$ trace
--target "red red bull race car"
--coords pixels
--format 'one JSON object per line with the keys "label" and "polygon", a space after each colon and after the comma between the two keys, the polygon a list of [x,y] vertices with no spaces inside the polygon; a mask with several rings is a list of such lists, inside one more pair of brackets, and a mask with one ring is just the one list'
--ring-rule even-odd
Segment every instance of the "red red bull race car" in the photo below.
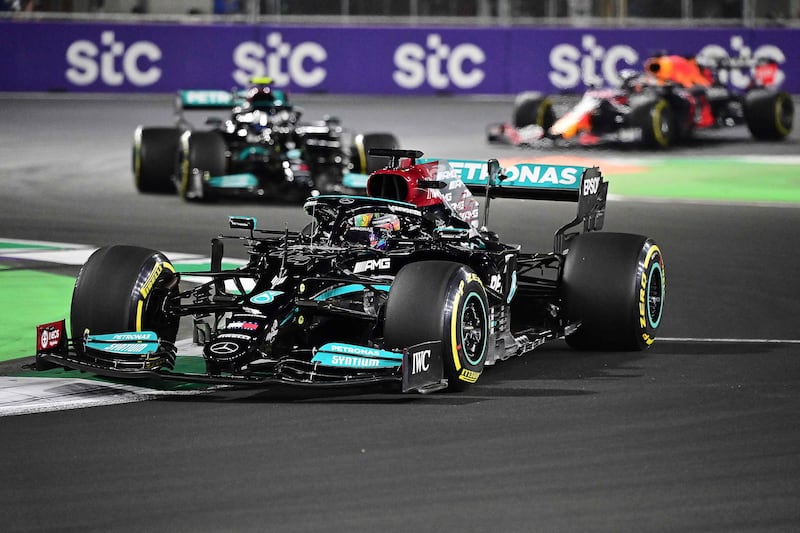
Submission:
{"label": "red red bull race car", "polygon": [[[772,61],[748,61],[732,59],[702,61],[675,55],[657,55],[646,60],[643,73],[624,72],[622,87],[588,90],[574,106],[557,117],[555,98],[532,92],[521,93],[515,100],[512,123],[490,125],[487,129],[488,142],[528,146],[562,144],[594,145],[609,142],[626,143],[639,143],[645,146],[665,148],[689,139],[698,131],[745,124],[755,140],[778,141],[789,135],[793,127],[794,105],[790,95],[778,89],[779,81],[777,64]],[[728,69],[752,69],[752,84],[745,92],[732,91],[721,82],[720,73]]]}
{"label": "red red bull race car", "polygon": [[[372,150],[371,155],[391,158],[391,164],[369,176],[366,196],[322,195],[309,198],[304,207],[310,222],[300,231],[258,229],[254,217],[230,217],[230,226],[240,234],[212,239],[210,271],[179,273],[164,254],[150,249],[119,244],[98,249],[81,269],[73,291],[69,335],[65,320],[38,326],[37,367],[61,366],[117,378],[141,378],[240,386],[350,387],[382,384],[401,392],[429,392],[442,389],[460,390],[476,382],[487,365],[528,352],[546,342],[562,338],[573,348],[584,350],[642,350],[653,344],[662,321],[665,291],[664,259],[656,242],[639,234],[602,232],[608,186],[598,168],[517,163],[503,170],[498,161],[424,159],[418,150]],[[485,225],[494,196],[575,202],[577,214],[553,232],[553,249],[528,252],[502,240]],[[198,368],[187,365],[175,342],[181,320],[191,321]],[[242,244],[249,250],[249,263],[236,269],[223,270],[223,242]],[[473,191],[484,195],[483,221]],[[197,284],[181,278],[203,276],[209,281]]]}

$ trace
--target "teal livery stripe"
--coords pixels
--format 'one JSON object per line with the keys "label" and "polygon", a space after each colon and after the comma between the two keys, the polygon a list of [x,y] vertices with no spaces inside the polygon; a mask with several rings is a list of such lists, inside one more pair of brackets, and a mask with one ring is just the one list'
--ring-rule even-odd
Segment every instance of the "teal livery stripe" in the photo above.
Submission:
{"label": "teal livery stripe", "polygon": [[341,343],[327,343],[316,352],[311,361],[326,366],[348,368],[395,368],[400,366],[402,362],[402,354],[363,346]]}
{"label": "teal livery stripe", "polygon": [[[348,284],[345,285],[329,289],[313,297],[313,300],[318,301],[323,301],[332,298],[344,295],[362,291],[366,288],[361,284]],[[389,292],[391,285],[371,285],[374,289],[385,292]]]}
{"label": "teal livery stripe", "polygon": [[207,181],[207,183],[210,187],[222,189],[229,188],[248,188],[258,186],[258,179],[254,174],[248,173],[244,173],[240,174],[236,174],[221,176],[210,177]]}
{"label": "teal livery stripe", "polygon": [[[516,163],[504,169],[507,178],[495,186],[502,188],[515,188],[577,191],[585,167],[577,166],[552,165],[528,163]],[[421,159],[420,163],[439,162],[439,174],[448,173],[436,179],[452,179],[456,176],[468,186],[476,186],[487,185],[488,179],[488,169],[486,161],[450,159]]]}

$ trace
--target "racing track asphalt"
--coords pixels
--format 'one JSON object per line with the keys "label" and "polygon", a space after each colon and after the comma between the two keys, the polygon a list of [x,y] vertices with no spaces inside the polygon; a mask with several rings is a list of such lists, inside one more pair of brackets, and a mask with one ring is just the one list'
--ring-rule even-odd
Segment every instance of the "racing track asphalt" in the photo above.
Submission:
{"label": "racing track asphalt", "polygon": [[[555,344],[488,369],[477,385],[466,393],[407,397],[391,394],[314,395],[291,392],[231,392],[2,418],[0,509],[4,531],[504,531],[790,531],[800,523],[800,376],[796,229],[800,224],[798,207],[733,206],[625,200],[608,204],[606,229],[647,234],[659,241],[666,259],[667,301],[662,336],[681,340],[661,341],[646,353],[580,354]],[[188,206],[175,198],[136,195],[130,177],[130,143],[135,125],[169,123],[169,97],[104,100],[51,97],[0,99],[0,237],[97,244],[123,242],[192,253],[207,253],[209,239],[223,230],[227,214],[257,214],[261,226],[301,225],[298,207],[271,205]],[[483,125],[507,117],[510,101],[431,99],[390,100],[312,97],[305,106],[309,117],[335,112],[354,130],[394,130],[406,146],[438,155],[482,158],[521,152],[483,143]],[[492,225],[504,239],[545,249],[555,228],[573,215],[574,205],[540,205],[504,199],[493,205]],[[752,144],[743,133],[729,131],[675,152],[682,155],[798,154],[799,136],[777,145]],[[610,155],[643,157],[642,152],[627,150]]]}

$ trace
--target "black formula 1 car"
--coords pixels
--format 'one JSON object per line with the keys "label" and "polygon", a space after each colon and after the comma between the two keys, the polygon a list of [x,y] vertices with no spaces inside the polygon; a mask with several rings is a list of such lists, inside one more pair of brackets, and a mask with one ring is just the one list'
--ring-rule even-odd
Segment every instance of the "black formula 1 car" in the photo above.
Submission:
{"label": "black formula 1 car", "polygon": [[[329,117],[317,121],[301,122],[302,109],[292,104],[285,91],[271,87],[269,78],[256,78],[248,91],[231,91],[187,90],[178,92],[175,102],[176,124],[172,127],[138,127],[134,133],[133,170],[135,185],[140,192],[177,192],[187,201],[211,201],[221,197],[241,197],[277,200],[302,200],[314,192],[328,193],[350,191],[363,187],[369,172],[376,169],[380,161],[371,161],[366,154],[370,148],[399,148],[398,140],[390,133],[355,134],[343,128],[338,119]],[[207,130],[196,130],[186,116],[185,110],[211,110],[230,109],[230,118],[209,117],[206,121]]]}
{"label": "black formula 1 car", "polygon": [[[556,114],[555,98],[534,92],[521,93],[515,100],[512,123],[492,124],[487,127],[487,140],[494,143],[535,146],[557,143],[591,145],[610,142],[639,143],[645,146],[665,148],[690,138],[695,131],[746,124],[755,139],[769,141],[782,140],[792,131],[794,107],[791,95],[777,89],[777,64],[773,62],[729,59],[700,61],[679,56],[659,55],[646,60],[643,74],[631,71],[624,73],[622,87],[610,89],[591,89],[573,106],[560,116]],[[721,82],[720,73],[743,68],[752,69],[754,82],[744,93],[733,92]]]}
{"label": "black formula 1 car", "polygon": [[[485,366],[529,351],[550,340],[565,338],[568,345],[581,350],[643,350],[653,343],[662,320],[666,277],[661,251],[651,238],[635,234],[602,232],[608,185],[597,168],[517,164],[504,170],[497,161],[420,159],[422,152],[406,150],[373,150],[372,154],[391,158],[391,165],[370,175],[366,196],[321,195],[307,199],[304,208],[311,220],[300,232],[259,230],[253,217],[230,217],[230,226],[243,234],[212,239],[210,271],[182,274],[208,277],[206,282],[188,287],[162,252],[119,244],[98,249],[80,270],[71,304],[71,338],[67,339],[66,320],[37,327],[39,368],[56,365],[119,378],[156,378],[194,382],[268,387],[277,384],[338,387],[384,383],[404,392],[462,389],[478,380]],[[485,195],[484,223],[494,196],[577,202],[577,215],[554,232],[553,249],[543,252],[522,251],[519,245],[505,243],[480,223],[475,190]],[[202,346],[203,372],[179,371],[175,341],[180,318],[192,317],[195,343]],[[234,270],[222,270],[224,240],[243,243],[249,251],[249,263]]]}

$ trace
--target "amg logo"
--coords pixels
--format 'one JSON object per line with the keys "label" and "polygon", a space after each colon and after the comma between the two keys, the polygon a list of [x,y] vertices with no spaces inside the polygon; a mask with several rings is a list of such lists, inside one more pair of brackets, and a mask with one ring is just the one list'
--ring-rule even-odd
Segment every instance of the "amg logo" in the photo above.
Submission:
{"label": "amg logo", "polygon": [[411,353],[412,370],[412,374],[417,374],[421,372],[427,372],[430,366],[429,361],[431,355],[431,351],[430,349],[417,352]]}
{"label": "amg logo", "polygon": [[355,264],[353,271],[354,273],[358,273],[375,270],[385,270],[391,268],[391,262],[390,258],[386,257],[378,259],[371,260],[361,261]]}

